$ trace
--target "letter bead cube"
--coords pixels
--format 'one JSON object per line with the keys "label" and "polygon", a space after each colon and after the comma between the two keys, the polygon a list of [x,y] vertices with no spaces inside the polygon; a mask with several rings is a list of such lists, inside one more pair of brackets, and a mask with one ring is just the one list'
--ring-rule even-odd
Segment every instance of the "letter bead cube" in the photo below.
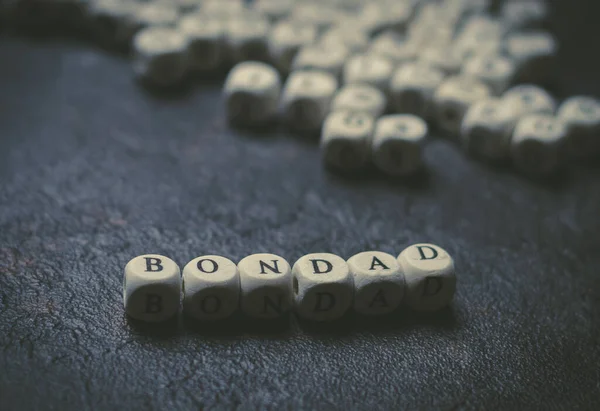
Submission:
{"label": "letter bead cube", "polygon": [[321,128],[326,117],[330,110],[330,106],[334,95],[337,89],[338,83],[335,76],[325,72],[317,71],[298,71],[292,73],[287,80],[282,95],[281,103],[285,124],[293,131],[308,134],[317,133]]}
{"label": "letter bead cube", "polygon": [[556,110],[556,101],[546,90],[534,85],[518,85],[508,90],[502,97],[503,102],[512,107],[517,115],[520,117],[526,116],[532,114],[547,114],[552,115]]}
{"label": "letter bead cube", "polygon": [[399,113],[405,113],[417,115],[423,118],[427,118],[430,114],[433,94],[443,81],[444,77],[443,73],[439,70],[423,63],[412,63],[400,67],[393,75],[390,86],[391,90],[390,92],[392,107]]}
{"label": "letter bead cube", "polygon": [[227,117],[230,123],[237,126],[247,127],[264,125],[274,119],[278,109],[279,99],[281,88],[280,77],[277,71],[269,65],[258,62],[243,62],[235,66],[230,72],[226,80],[223,93],[226,105]]}
{"label": "letter bead cube", "polygon": [[292,303],[292,280],[290,264],[283,258],[273,254],[254,254],[244,258],[238,264],[241,288],[241,309],[243,313],[250,317],[261,319],[269,319],[281,317],[291,309]]}
{"label": "letter bead cube", "polygon": [[525,83],[544,84],[551,80],[555,73],[555,64],[558,47],[553,36],[548,33],[540,31],[540,32],[521,33],[510,35],[506,41],[506,47],[508,55],[516,62],[515,83]]}
{"label": "letter bead cube", "polygon": [[376,119],[381,116],[385,110],[386,106],[386,97],[381,91],[373,87],[365,85],[348,85],[341,88],[334,97],[331,110],[334,111],[350,111],[363,112],[367,113]]}
{"label": "letter bead cube", "polygon": [[294,60],[292,66],[292,71],[307,70],[317,70],[329,73],[336,77],[336,79],[340,77],[348,53],[345,47],[335,44],[331,45],[321,44],[303,46],[299,51]]}
{"label": "letter bead cube", "polygon": [[422,165],[422,148],[427,137],[428,133],[428,127],[424,120],[416,116],[408,114],[402,115],[387,115],[378,120],[375,127],[374,137],[372,143],[372,153],[373,161],[380,170],[392,176],[405,176],[414,173],[420,169]]}
{"label": "letter bead cube", "polygon": [[198,13],[187,15],[180,20],[178,27],[181,32],[188,37],[189,41],[188,50],[188,58],[190,69],[194,71],[200,71],[204,72],[208,71],[215,70],[222,65],[224,58],[224,39],[226,27],[224,23],[216,19],[212,19]]}
{"label": "letter bead cube", "polygon": [[435,311],[448,305],[454,297],[456,286],[456,279],[454,263],[452,257],[442,248],[432,244],[414,244],[402,251],[398,257],[398,261],[403,270],[406,284],[404,302],[412,309],[418,311]]}
{"label": "letter bead cube", "polygon": [[312,44],[317,40],[317,29],[315,25],[305,24],[289,21],[281,21],[275,25],[268,35],[268,46],[270,59],[278,70],[283,74],[287,75],[291,71],[291,67],[294,59],[299,50],[304,46]]}
{"label": "letter bead cube", "polygon": [[296,314],[305,319],[320,321],[328,321],[336,319],[344,315],[351,306],[353,298],[353,281],[347,263],[339,256],[327,253],[317,253],[303,256],[293,265],[293,289]]}
{"label": "letter bead cube", "polygon": [[493,94],[498,95],[502,94],[508,87],[512,81],[515,71],[514,63],[508,58],[497,55],[480,55],[469,58],[463,67],[463,73],[468,76],[472,76],[489,86]]}
{"label": "letter bead cube", "polygon": [[389,89],[389,85],[394,66],[389,59],[374,55],[360,54],[352,57],[345,63],[343,74],[345,84],[366,84],[377,88],[386,94]]}
{"label": "letter bead cube", "polygon": [[511,142],[511,154],[515,167],[521,172],[532,177],[543,177],[551,174],[557,171],[563,162],[563,157],[561,152],[567,137],[567,132],[564,124],[558,118],[548,115],[537,114],[524,117],[516,125]]}
{"label": "letter bead cube", "polygon": [[257,61],[267,61],[269,56],[267,39],[270,28],[268,20],[256,17],[244,17],[240,16],[229,21],[226,29],[225,40],[227,47],[227,53],[234,64],[250,60]]}
{"label": "letter bead cube", "polygon": [[187,315],[200,320],[219,320],[230,316],[239,308],[240,284],[239,274],[236,264],[226,258],[214,255],[208,255],[194,258],[183,268],[183,288],[184,292],[183,309]]}
{"label": "letter bead cube", "polygon": [[559,108],[557,116],[565,124],[567,131],[567,143],[570,154],[579,157],[592,157],[600,155],[600,101],[591,97],[577,96],[565,100]]}
{"label": "letter bead cube", "polygon": [[323,127],[320,144],[321,148],[322,156],[325,165],[337,170],[350,172],[359,170],[363,168],[368,164],[370,157],[370,149],[369,147],[372,136],[374,125],[374,119],[369,114],[362,112],[342,111],[338,111],[330,114],[327,118]]}
{"label": "letter bead cube", "polygon": [[396,258],[386,253],[375,251],[367,251],[355,255],[347,261],[351,275],[353,276],[355,292],[354,301],[354,308],[356,312],[363,314],[371,314],[375,315],[388,313],[394,310],[399,306],[404,295],[405,279],[401,268]]}
{"label": "letter bead cube", "polygon": [[124,270],[123,291],[124,307],[127,314],[134,319],[149,322],[158,322],[167,320],[179,312],[181,285],[180,269],[177,264],[167,257],[153,254],[137,256],[127,263]]}

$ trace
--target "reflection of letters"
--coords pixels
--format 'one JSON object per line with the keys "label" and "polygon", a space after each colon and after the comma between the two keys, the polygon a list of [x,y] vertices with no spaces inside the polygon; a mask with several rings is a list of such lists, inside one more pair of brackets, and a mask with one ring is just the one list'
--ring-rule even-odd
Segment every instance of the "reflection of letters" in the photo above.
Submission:
{"label": "reflection of letters", "polygon": [[438,277],[427,277],[425,280],[423,290],[422,297],[428,297],[433,296],[439,293],[443,286],[442,278]]}
{"label": "reflection of letters", "polygon": [[150,314],[154,314],[158,313],[162,311],[162,296],[161,296],[157,294],[147,294],[146,297],[146,303],[145,312]]}
{"label": "reflection of letters", "polygon": [[282,297],[283,296],[279,295],[276,302],[272,300],[269,296],[264,296],[264,302],[263,307],[262,314],[266,314],[269,310],[269,308],[274,311],[278,314],[281,314],[283,311],[283,304]]}
{"label": "reflection of letters", "polygon": [[372,308],[377,305],[377,306],[382,307],[388,307],[388,304],[385,298],[385,293],[384,295],[383,289],[379,289],[367,307]]}
{"label": "reflection of letters", "polygon": [[318,292],[316,296],[317,296],[314,311],[317,312],[323,312],[331,310],[335,306],[336,300],[334,295],[330,293],[326,292]]}
{"label": "reflection of letters", "polygon": [[212,314],[217,313],[220,309],[221,305],[221,301],[217,296],[213,295],[210,295],[206,297],[201,301],[200,307],[203,313],[208,314]]}

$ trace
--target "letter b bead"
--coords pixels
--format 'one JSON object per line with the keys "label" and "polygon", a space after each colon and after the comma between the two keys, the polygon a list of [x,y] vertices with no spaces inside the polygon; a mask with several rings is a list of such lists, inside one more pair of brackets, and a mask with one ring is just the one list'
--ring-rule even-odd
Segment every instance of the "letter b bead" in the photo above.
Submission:
{"label": "letter b bead", "polygon": [[327,321],[336,319],[342,316],[351,306],[353,297],[353,283],[347,263],[340,257],[333,254],[322,253],[304,255],[295,263],[292,270],[295,307],[297,314],[302,318],[319,321]]}
{"label": "letter b bead", "polygon": [[136,257],[127,263],[124,272],[123,294],[125,311],[131,317],[138,320],[149,322],[159,322],[168,319],[176,314],[179,310],[181,285],[180,269],[174,261],[164,256],[150,254]]}
{"label": "letter b bead", "polygon": [[432,244],[415,244],[405,249],[398,257],[398,261],[405,275],[406,287],[406,292],[404,300],[409,307],[418,311],[435,311],[449,304],[454,295],[456,287],[456,279],[453,260],[449,254],[441,248]]}

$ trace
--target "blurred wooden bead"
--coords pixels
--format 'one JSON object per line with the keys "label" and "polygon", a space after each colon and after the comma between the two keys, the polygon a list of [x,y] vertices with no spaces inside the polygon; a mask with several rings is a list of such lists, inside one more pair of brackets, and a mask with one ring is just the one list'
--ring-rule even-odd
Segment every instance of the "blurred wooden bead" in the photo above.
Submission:
{"label": "blurred wooden bead", "polygon": [[160,28],[158,27],[170,28],[175,27],[178,21],[179,15],[178,9],[171,4],[163,3],[143,3],[138,7],[134,8],[132,13],[128,13],[124,27],[120,31],[118,36],[126,42],[131,41],[137,32],[145,28]]}
{"label": "blurred wooden bead", "polygon": [[243,313],[251,317],[265,319],[275,318],[283,316],[292,308],[292,280],[290,264],[283,258],[273,254],[254,254],[244,258],[238,264],[241,288],[241,308]]}
{"label": "blurred wooden bead", "polygon": [[515,83],[525,83],[544,84],[554,79],[556,56],[558,47],[553,36],[545,32],[529,32],[531,33],[514,34],[508,37],[506,41],[507,53],[516,63]]}
{"label": "blurred wooden bead", "polygon": [[125,311],[131,317],[138,320],[149,322],[157,322],[167,320],[178,313],[180,304],[181,283],[180,270],[176,263],[167,257],[153,254],[149,254],[136,257],[127,263],[124,270],[123,294]]}
{"label": "blurred wooden bead", "polygon": [[187,53],[188,39],[179,31],[174,29],[163,27],[150,27],[142,30],[136,34],[133,44],[134,54],[134,61],[133,66],[135,74],[142,80],[152,85],[163,87],[173,86],[181,82],[187,70]]}
{"label": "blurred wooden bead", "polygon": [[568,148],[571,155],[578,157],[594,157],[600,155],[600,101],[592,97],[580,96],[577,96],[566,99],[558,109],[558,117],[565,126],[567,131]]}
{"label": "blurred wooden bead", "polygon": [[419,51],[414,42],[407,41],[403,36],[395,32],[384,32],[374,38],[369,47],[368,54],[382,57],[388,60],[396,66],[416,60]]}
{"label": "blurred wooden bead", "polygon": [[368,30],[372,36],[385,30],[393,30],[401,33],[405,31],[413,14],[413,10],[411,5],[405,2],[391,1],[385,2],[367,2],[360,12],[363,27]]}
{"label": "blurred wooden bead", "polygon": [[195,258],[186,265],[183,270],[183,287],[184,291],[183,308],[185,313],[197,319],[204,320],[219,320],[229,317],[239,308],[240,284],[239,274],[236,264],[226,258],[214,255],[208,255]]}
{"label": "blurred wooden bead", "polygon": [[372,151],[373,161],[380,170],[392,176],[404,176],[412,174],[419,170],[422,166],[422,148],[428,133],[428,128],[426,123],[421,118],[408,114],[400,115],[387,115],[379,119],[376,124],[372,145]]}
{"label": "blurred wooden bead", "polygon": [[521,172],[532,177],[543,177],[555,173],[560,167],[563,161],[561,153],[567,134],[566,128],[562,122],[553,116],[542,114],[534,114],[521,118],[516,126],[511,142],[511,154],[515,167]]}
{"label": "blurred wooden bead", "polygon": [[429,65],[434,68],[441,71],[445,76],[449,76],[458,74],[462,66],[462,59],[457,51],[453,47],[445,46],[440,46],[438,47],[429,47],[427,48],[419,54],[419,60],[424,63]]}
{"label": "blurred wooden bead", "polygon": [[226,30],[225,39],[228,54],[231,60],[234,64],[249,60],[258,61],[267,61],[269,56],[268,47],[268,34],[270,30],[270,25],[266,19],[241,16],[228,21]]}
{"label": "blurred wooden bead", "polygon": [[512,30],[521,30],[525,29],[529,30],[534,29],[544,29],[548,24],[548,18],[549,14],[547,4],[542,0],[530,0],[528,1],[517,1],[505,2],[502,12],[502,18],[505,23]]}
{"label": "blurred wooden bead", "polygon": [[364,51],[367,47],[369,43],[369,38],[365,32],[359,29],[342,27],[333,27],[325,33],[320,39],[320,43],[326,45],[337,45],[342,46],[352,53],[359,53]]}
{"label": "blurred wooden bead", "polygon": [[373,133],[374,123],[374,119],[368,114],[363,112],[341,111],[337,111],[330,114],[325,121],[322,132],[320,145],[322,154],[323,162],[327,166],[340,171],[351,172],[362,169],[368,164],[370,157],[370,151],[369,144]]}
{"label": "blurred wooden bead", "polygon": [[502,94],[508,87],[514,78],[515,69],[514,65],[510,59],[497,55],[482,55],[473,57],[466,62],[463,68],[463,73],[468,76],[473,76],[488,86],[493,94],[498,95]]}
{"label": "blurred wooden bead", "polygon": [[340,77],[342,70],[348,54],[347,50],[343,46],[337,45],[311,45],[305,46],[300,49],[293,62],[292,67],[292,71],[305,70],[317,70],[329,73],[338,78]]}
{"label": "blurred wooden bead", "polygon": [[180,20],[178,28],[189,39],[188,48],[188,60],[190,69],[194,71],[200,71],[204,72],[218,69],[222,65],[224,57],[224,48],[225,24],[219,20],[207,18],[209,17],[197,13],[187,15]]}
{"label": "blurred wooden bead", "polygon": [[430,114],[433,95],[443,81],[444,75],[438,70],[422,63],[410,63],[401,67],[395,71],[392,77],[390,85],[390,92],[391,104],[396,112],[401,113],[414,114],[426,119]]}
{"label": "blurred wooden bead", "polygon": [[263,14],[272,22],[275,22],[283,19],[289,16],[293,8],[294,0],[256,0],[253,4],[254,9]]}
{"label": "blurred wooden bead", "polygon": [[329,112],[331,103],[338,86],[336,78],[332,75],[328,73],[317,71],[298,71],[291,74],[287,79],[282,96],[281,102],[285,122],[291,130],[302,133],[315,133],[320,130],[326,117]]}
{"label": "blurred wooden bead", "polygon": [[248,61],[240,63],[233,68],[225,81],[224,94],[227,110],[227,117],[230,123],[240,126],[262,126],[275,118],[278,108],[281,86],[279,74],[274,68],[264,63]]}
{"label": "blurred wooden bead", "polygon": [[502,96],[502,100],[508,105],[514,108],[517,115],[521,117],[532,114],[553,114],[556,110],[556,101],[548,92],[541,88],[534,85],[519,85],[510,89]]}
{"label": "blurred wooden bead", "polygon": [[487,98],[490,94],[489,88],[484,84],[476,79],[462,75],[448,78],[438,88],[434,94],[433,101],[435,122],[442,130],[454,135],[459,134],[463,118],[471,105],[480,100]]}
{"label": "blurred wooden bead", "polygon": [[384,112],[386,107],[386,96],[379,90],[370,86],[357,84],[359,85],[348,85],[341,88],[336,94],[333,100],[331,111],[348,111],[365,112],[376,118],[380,117]]}
{"label": "blurred wooden bead", "polygon": [[315,43],[317,36],[317,30],[315,25],[302,24],[297,22],[281,21],[275,25],[269,34],[268,39],[268,45],[270,58],[277,69],[284,74],[289,73],[294,59],[299,50],[304,46]]}
{"label": "blurred wooden bead", "polygon": [[303,255],[293,266],[293,288],[296,314],[305,319],[320,321],[327,321],[334,320],[344,315],[351,306],[353,301],[353,283],[347,263],[337,255],[325,253]]}
{"label": "blurred wooden bead", "polygon": [[404,301],[411,309],[419,311],[435,311],[447,306],[453,298],[456,288],[456,277],[453,259],[444,249],[432,244],[415,244],[402,251],[398,257],[398,261],[404,273],[406,285]]}
{"label": "blurred wooden bead", "polygon": [[360,54],[352,57],[346,62],[343,74],[345,84],[366,84],[377,88],[387,94],[389,88],[389,84],[393,70],[393,64],[387,59],[382,57],[371,55]]}
{"label": "blurred wooden bead", "polygon": [[368,251],[354,255],[347,262],[351,274],[353,278],[355,291],[354,302],[354,310],[359,313],[373,315],[385,314],[394,310],[399,306],[404,295],[405,280],[402,270],[396,258],[386,253],[375,251]]}

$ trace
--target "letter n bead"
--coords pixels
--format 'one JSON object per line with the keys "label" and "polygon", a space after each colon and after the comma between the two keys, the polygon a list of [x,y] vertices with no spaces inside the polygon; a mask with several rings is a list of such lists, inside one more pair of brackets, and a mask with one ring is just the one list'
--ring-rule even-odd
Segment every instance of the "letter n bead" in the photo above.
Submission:
{"label": "letter n bead", "polygon": [[325,253],[303,255],[295,264],[292,269],[295,306],[296,313],[302,318],[319,321],[327,321],[336,319],[342,316],[351,307],[353,296],[353,283],[347,263],[337,255]]}
{"label": "letter n bead", "polygon": [[150,254],[136,257],[127,263],[124,270],[123,294],[125,311],[131,317],[138,320],[149,322],[158,322],[166,320],[175,315],[179,311],[181,286],[180,269],[174,261],[164,256]]}
{"label": "letter n bead", "polygon": [[200,320],[219,320],[230,316],[236,311],[239,305],[240,285],[239,274],[236,264],[226,258],[214,255],[196,257],[183,268],[183,285],[184,293],[183,308],[185,313]]}
{"label": "letter n bead", "polygon": [[386,253],[375,251],[367,251],[355,255],[348,260],[348,265],[354,280],[355,289],[354,306],[356,312],[364,314],[385,314],[391,312],[399,306],[404,295],[405,282],[401,267],[395,257]]}
{"label": "letter n bead", "polygon": [[240,275],[241,293],[241,308],[245,315],[256,318],[265,319],[281,317],[289,311],[291,307],[292,282],[290,265],[285,259],[273,254],[256,254],[245,257],[237,264]]}
{"label": "letter n bead", "polygon": [[449,304],[454,295],[456,287],[456,279],[453,259],[444,249],[432,244],[416,244],[408,247],[397,257],[405,276],[406,286],[406,292],[404,300],[409,307],[418,311],[435,311]]}

